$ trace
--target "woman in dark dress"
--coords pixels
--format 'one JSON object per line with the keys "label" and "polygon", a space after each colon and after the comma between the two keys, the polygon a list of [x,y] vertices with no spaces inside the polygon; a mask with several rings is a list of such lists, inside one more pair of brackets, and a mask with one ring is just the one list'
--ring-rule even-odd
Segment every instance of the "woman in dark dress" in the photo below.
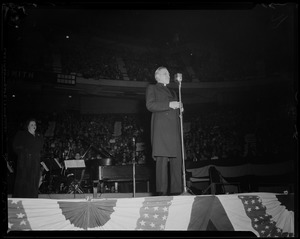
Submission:
{"label": "woman in dark dress", "polygon": [[26,122],[24,131],[19,131],[16,135],[13,142],[13,148],[18,156],[14,189],[13,193],[13,197],[22,198],[38,198],[38,191],[40,175],[40,170],[41,152],[43,148],[43,137],[35,132],[37,127],[35,119],[31,119]]}

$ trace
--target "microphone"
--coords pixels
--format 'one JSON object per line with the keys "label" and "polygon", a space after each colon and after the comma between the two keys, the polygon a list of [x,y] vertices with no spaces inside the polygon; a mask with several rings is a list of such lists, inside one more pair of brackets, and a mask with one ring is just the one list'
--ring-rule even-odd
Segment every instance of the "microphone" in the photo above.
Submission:
{"label": "microphone", "polygon": [[175,81],[181,83],[182,81],[182,73],[179,73],[175,74]]}

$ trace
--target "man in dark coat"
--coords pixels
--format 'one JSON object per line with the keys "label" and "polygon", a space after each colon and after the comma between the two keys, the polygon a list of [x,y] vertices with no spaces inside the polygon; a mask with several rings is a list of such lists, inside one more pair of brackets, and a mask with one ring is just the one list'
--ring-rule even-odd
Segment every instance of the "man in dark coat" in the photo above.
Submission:
{"label": "man in dark coat", "polygon": [[[168,70],[164,67],[159,67],[155,73],[155,77],[157,84],[148,86],[146,92],[146,106],[149,111],[152,112],[151,125],[151,134],[152,156],[156,162],[156,192],[160,195],[167,195],[169,190],[169,194],[179,194],[183,191],[182,178],[182,162],[180,136],[180,126],[179,109],[183,110],[182,105],[178,102],[176,92],[173,90],[168,88],[167,85],[170,81],[170,76]],[[170,176],[168,173],[168,162],[170,162]],[[169,177],[170,179],[170,185],[169,182]]]}
{"label": "man in dark coat", "polygon": [[41,152],[43,148],[43,140],[42,136],[36,133],[36,120],[31,119],[26,122],[26,131],[19,131],[16,135],[14,139],[13,146],[14,151],[16,152],[18,156],[16,173],[15,180],[15,184],[13,193],[13,197],[22,198],[38,198],[38,192],[40,176],[40,172]]}

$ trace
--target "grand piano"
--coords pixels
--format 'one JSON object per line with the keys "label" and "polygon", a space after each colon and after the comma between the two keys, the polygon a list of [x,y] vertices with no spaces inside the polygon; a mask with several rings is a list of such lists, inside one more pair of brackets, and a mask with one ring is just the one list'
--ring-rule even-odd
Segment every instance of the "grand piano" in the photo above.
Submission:
{"label": "grand piano", "polygon": [[88,162],[91,173],[91,177],[94,185],[100,182],[100,184],[110,184],[114,183],[116,189],[119,183],[128,183],[133,184],[133,192],[135,192],[135,182],[145,182],[147,185],[147,192],[150,192],[150,182],[155,180],[155,165],[151,164],[136,164],[138,163],[133,164],[119,165],[114,165],[115,160],[112,155],[109,154],[105,149],[101,148],[96,148],[92,143],[88,150],[92,149],[97,151],[101,155],[101,159]]}
{"label": "grand piano", "polygon": [[131,164],[127,165],[107,166],[99,166],[99,172],[98,174],[99,178],[99,182],[108,183],[115,183],[116,187],[118,187],[118,183],[125,182],[133,183],[134,181],[137,182],[146,182],[147,184],[147,192],[150,192],[150,183],[153,179],[154,181],[155,174],[154,167],[153,165],[143,164]]}

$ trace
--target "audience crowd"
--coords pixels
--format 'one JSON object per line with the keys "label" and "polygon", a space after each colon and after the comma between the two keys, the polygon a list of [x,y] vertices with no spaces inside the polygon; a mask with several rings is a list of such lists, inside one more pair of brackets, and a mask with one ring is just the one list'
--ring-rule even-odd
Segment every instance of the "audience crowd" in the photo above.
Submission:
{"label": "audience crowd", "polygon": [[121,57],[125,64],[125,67],[130,80],[137,81],[147,81],[149,82],[154,81],[154,73],[156,69],[160,66],[164,66],[168,68],[172,77],[177,73],[182,73],[186,82],[192,81],[191,75],[186,70],[187,65],[186,65],[180,60],[180,56],[175,56],[169,53],[165,54],[161,52],[153,50],[146,50],[141,52],[135,51],[129,48],[125,49],[124,47],[121,52]]}
{"label": "audience crowd", "polygon": [[72,72],[81,75],[85,78],[119,80],[125,80],[124,76],[127,76],[129,80],[136,81],[153,81],[153,74],[158,67],[162,65],[167,67],[173,75],[176,73],[182,73],[185,77],[185,81],[192,81],[191,77],[185,68],[185,64],[181,61],[179,56],[174,56],[170,54],[164,55],[162,56],[158,51],[145,49],[143,50],[138,50],[128,47],[119,47],[113,50],[109,47],[89,46],[83,47],[67,46],[61,51],[62,59],[62,69],[63,73],[67,74]]}
{"label": "audience crowd", "polygon": [[[187,51],[174,50],[172,51],[149,48],[136,48],[128,46],[117,46],[90,44],[85,46],[73,44],[65,45],[61,52],[61,66],[63,73],[69,73],[73,72],[85,78],[119,80],[146,81],[150,82],[153,81],[153,72],[160,66],[166,66],[172,75],[178,73],[182,73],[186,82],[197,81],[230,81],[245,80],[258,77],[258,73],[256,63],[243,63],[242,67],[235,67],[240,65],[238,61],[234,63],[229,60],[221,59],[216,52],[209,53],[208,51],[204,57],[202,53],[197,52],[193,55],[187,56]],[[265,76],[262,68],[259,76]]]}
{"label": "audience crowd", "polygon": [[[115,160],[114,164],[130,163],[132,160],[133,148],[133,137],[136,143],[142,142],[143,138],[143,130],[139,124],[138,120],[133,115],[76,115],[68,113],[63,115],[59,115],[55,121],[55,127],[54,132],[50,132],[46,140],[45,151],[48,152],[52,151],[54,157],[62,158],[66,159],[73,158],[76,153],[79,152],[81,156],[85,154],[87,159],[91,159],[107,157],[111,157]],[[143,157],[139,153],[138,158]],[[122,127],[118,127],[119,124]]]}
{"label": "audience crowd", "polygon": [[62,72],[66,74],[70,74],[72,72],[77,74],[81,74],[84,78],[103,79],[118,80],[122,80],[122,75],[120,71],[116,60],[116,56],[112,50],[108,48],[87,45],[83,47],[66,47],[62,50],[61,55]]}
{"label": "audience crowd", "polygon": [[87,79],[95,79],[143,81],[150,82],[154,80],[153,74],[159,66],[164,66],[168,68],[172,77],[177,73],[182,73],[186,82],[198,81],[202,82],[235,81],[244,81],[266,76],[266,68],[267,64],[262,60],[254,62],[242,62],[232,59],[223,59],[217,54],[217,50],[206,51],[181,49],[165,49],[142,47],[138,48],[128,45],[119,45],[106,43],[86,43],[69,41],[59,46],[55,55],[48,46],[41,50],[37,50],[35,45],[30,45],[26,48],[9,49],[8,60],[7,64],[9,68],[16,69],[21,69],[31,71],[43,71],[48,72],[55,71],[59,71],[64,74],[68,74],[72,73]]}
{"label": "audience crowd", "polygon": [[[149,161],[150,140],[150,136],[146,134],[148,125],[135,114],[112,114],[90,115],[82,115],[76,112],[69,111],[62,113],[53,113],[52,115],[40,114],[38,121],[38,127],[37,131],[44,135],[45,140],[44,149],[44,157],[52,157],[60,160],[71,159],[78,153],[88,159],[111,157],[115,160],[113,164],[117,164],[131,163],[135,143],[139,149],[136,153],[137,160],[145,164],[145,158]],[[185,115],[184,122],[184,140],[186,155],[186,160],[194,161],[215,160],[236,160],[240,161],[249,158],[267,161],[268,159],[273,160],[275,156],[280,154],[280,151],[285,149],[286,141],[289,137],[286,132],[286,127],[282,127],[283,120],[274,115],[259,117],[258,113],[254,114],[245,110],[218,109],[218,111],[210,110],[201,110],[198,114]],[[16,129],[21,127],[13,127]]]}
{"label": "audience crowd", "polygon": [[[134,159],[139,164],[152,164],[150,138],[147,132],[150,122],[146,122],[137,114],[98,114],[88,115],[73,111],[49,114],[43,113],[36,115],[37,121],[37,132],[43,135],[45,140],[42,158],[53,174],[65,174],[64,160],[81,158],[85,160],[87,167],[85,171],[91,181],[96,174],[97,166],[101,160],[110,158],[113,165],[125,165],[132,164]],[[200,112],[184,116],[184,139],[187,167],[214,163],[221,164],[270,163],[288,160],[291,151],[291,143],[293,135],[287,128],[290,122],[274,113],[254,113],[248,109],[243,110],[220,108],[218,110],[212,109],[198,110]],[[10,130],[10,143],[17,130],[23,126],[21,117],[17,118],[21,122],[10,122],[9,126]]]}

